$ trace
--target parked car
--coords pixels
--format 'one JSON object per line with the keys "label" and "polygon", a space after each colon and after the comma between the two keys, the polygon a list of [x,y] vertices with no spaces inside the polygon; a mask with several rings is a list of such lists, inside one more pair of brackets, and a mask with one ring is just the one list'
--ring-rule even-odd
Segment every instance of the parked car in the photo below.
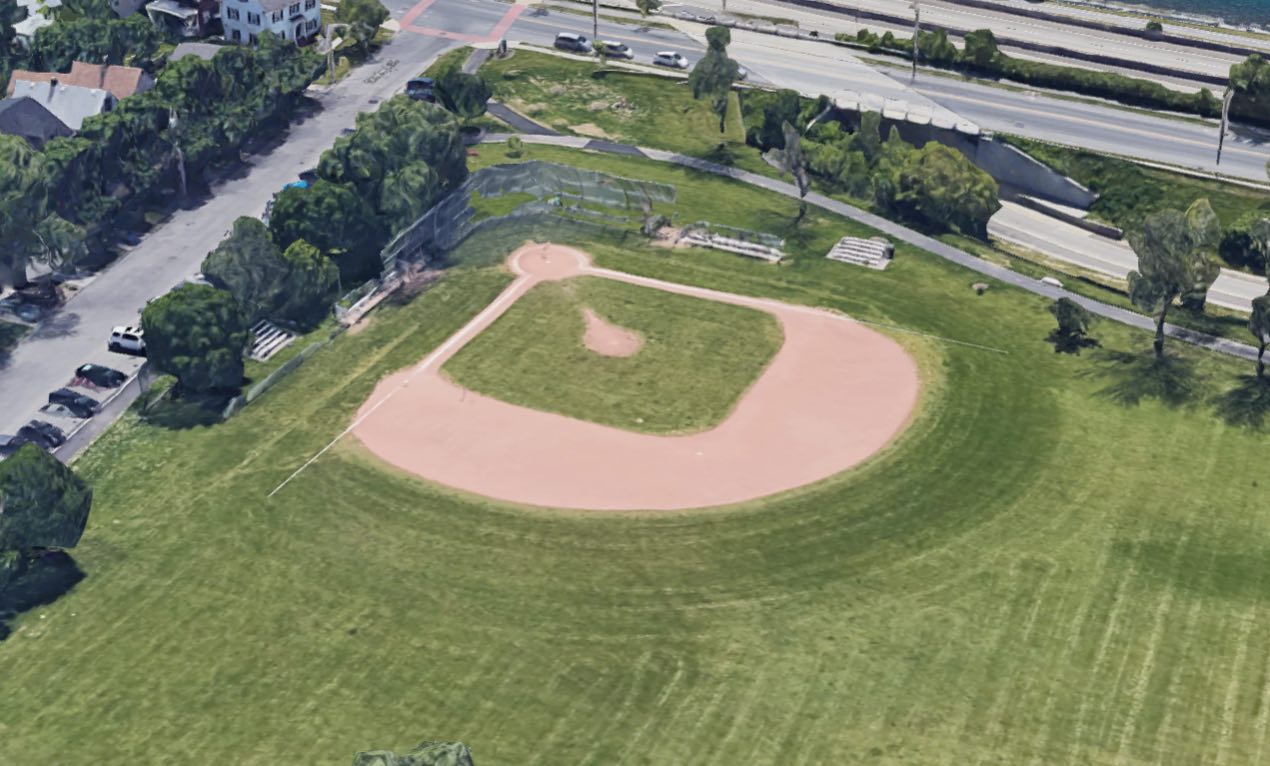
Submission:
{"label": "parked car", "polygon": [[680,53],[672,51],[662,51],[654,54],[652,64],[679,69],[687,69],[689,65],[688,59]]}
{"label": "parked car", "polygon": [[408,82],[406,86],[406,94],[412,99],[435,103],[436,99],[435,90],[435,82],[433,78],[425,77],[416,77]]}
{"label": "parked car", "polygon": [[24,444],[29,441],[21,436],[0,434],[0,457],[7,457],[15,452]]}
{"label": "parked car", "polygon": [[100,403],[95,399],[67,388],[59,388],[48,395],[49,404],[61,405],[71,412],[76,418],[88,418],[98,411]]}
{"label": "parked car", "polygon": [[143,356],[146,352],[143,329],[130,326],[116,326],[112,331],[108,345],[108,351]]}
{"label": "parked car", "polygon": [[83,379],[97,386],[109,388],[114,388],[120,386],[127,380],[127,376],[122,372],[111,368],[93,364],[84,364],[75,370],[75,377]]}
{"label": "parked car", "polygon": [[607,40],[602,40],[600,45],[604,55],[610,58],[619,58],[633,60],[635,55],[631,48],[625,44],[617,41]]}
{"label": "parked car", "polygon": [[573,33],[564,32],[557,34],[555,39],[554,46],[559,49],[576,52],[587,53],[592,52],[591,42],[584,35]]}
{"label": "parked car", "polygon": [[747,79],[749,74],[748,69],[743,66],[738,65],[737,74],[737,80],[742,81]]}
{"label": "parked car", "polygon": [[37,420],[31,420],[17,432],[17,436],[25,438],[46,450],[53,450],[66,442],[66,435],[61,429],[45,421]]}

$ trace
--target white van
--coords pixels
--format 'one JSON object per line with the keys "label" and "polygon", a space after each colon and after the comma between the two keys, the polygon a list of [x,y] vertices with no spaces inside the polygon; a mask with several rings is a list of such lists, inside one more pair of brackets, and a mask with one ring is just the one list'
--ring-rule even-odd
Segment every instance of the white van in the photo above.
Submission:
{"label": "white van", "polygon": [[130,326],[121,326],[113,328],[108,345],[108,351],[135,355],[145,355],[146,349],[142,329]]}

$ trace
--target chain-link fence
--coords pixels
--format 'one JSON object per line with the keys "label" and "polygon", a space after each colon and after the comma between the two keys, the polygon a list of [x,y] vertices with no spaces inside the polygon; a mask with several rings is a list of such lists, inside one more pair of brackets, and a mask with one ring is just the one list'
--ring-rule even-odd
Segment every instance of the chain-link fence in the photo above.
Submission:
{"label": "chain-link fence", "polygon": [[[546,219],[557,218],[604,227],[627,227],[633,218],[611,211],[637,211],[641,215],[656,203],[674,203],[676,196],[675,186],[626,178],[544,161],[529,161],[523,163],[493,166],[479,170],[394,239],[381,253],[385,272],[394,268],[398,260],[434,259],[444,255],[451,260],[471,260],[470,252],[459,259],[452,253],[472,235],[493,228],[511,231],[524,226],[551,226]],[[478,220],[470,202],[473,193],[490,198],[516,193],[524,193],[536,197],[503,216]],[[533,223],[517,222],[521,218],[533,219]]]}

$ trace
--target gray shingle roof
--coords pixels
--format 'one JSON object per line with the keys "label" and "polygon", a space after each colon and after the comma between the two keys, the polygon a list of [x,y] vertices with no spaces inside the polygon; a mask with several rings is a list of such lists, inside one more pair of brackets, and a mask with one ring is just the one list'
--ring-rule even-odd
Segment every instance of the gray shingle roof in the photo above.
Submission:
{"label": "gray shingle roof", "polygon": [[47,109],[33,99],[26,97],[0,99],[0,133],[22,137],[34,148],[39,149],[52,137],[73,135],[73,131]]}

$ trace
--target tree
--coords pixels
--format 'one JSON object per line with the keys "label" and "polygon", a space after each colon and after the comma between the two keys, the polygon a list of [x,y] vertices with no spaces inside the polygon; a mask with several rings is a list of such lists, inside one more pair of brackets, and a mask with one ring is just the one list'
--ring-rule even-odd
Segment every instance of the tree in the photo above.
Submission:
{"label": "tree", "polygon": [[662,0],[636,0],[636,5],[642,17],[646,17],[650,14],[660,10],[663,4]]}
{"label": "tree", "polygon": [[92,500],[92,492],[88,485],[69,468],[52,456],[32,444],[25,444],[0,464],[0,592],[23,571],[40,550],[52,548],[74,548],[84,531]]}
{"label": "tree", "polygon": [[26,7],[18,5],[16,0],[0,0],[0,80],[7,80],[9,68],[8,64],[14,48],[16,34],[14,26],[27,18],[28,12]]}
{"label": "tree", "polygon": [[433,742],[425,741],[404,755],[398,755],[386,750],[360,752],[354,757],[353,766],[473,766],[471,750],[461,742]]}
{"label": "tree", "polygon": [[175,376],[182,390],[205,392],[238,388],[243,378],[243,355],[248,339],[248,326],[240,308],[229,292],[205,285],[183,285],[147,305],[142,314],[142,326],[145,332],[148,358],[158,369]]}
{"label": "tree", "polygon": [[380,270],[379,252],[388,240],[368,200],[349,187],[320,179],[307,188],[290,187],[277,194],[270,216],[269,226],[275,246],[286,249],[298,240],[304,240],[333,258],[344,280],[354,282],[377,274]]}
{"label": "tree", "polygon": [[20,137],[0,135],[0,244],[0,285],[25,286],[27,265],[34,260],[55,269],[63,268],[79,260],[86,252],[83,230],[50,211],[50,197],[46,181],[49,170],[44,154],[33,151]]}
{"label": "tree", "polygon": [[728,101],[732,87],[739,73],[739,65],[727,56],[727,47],[730,43],[730,32],[726,27],[714,26],[706,30],[708,47],[707,51],[694,67],[689,77],[689,83],[694,99],[710,98],[713,112],[718,116],[720,133],[725,132]]}
{"label": "tree", "polygon": [[751,124],[747,129],[747,143],[764,151],[784,146],[784,137],[782,125],[786,123],[797,124],[801,109],[801,98],[798,92],[790,89],[783,89],[775,92],[759,92],[753,97],[747,96],[743,103],[747,117],[754,113],[760,117],[756,124]]}
{"label": "tree", "polygon": [[1231,67],[1229,78],[1229,86],[1235,92],[1230,108],[1231,116],[1252,119],[1264,124],[1270,114],[1270,62],[1258,54],[1253,54],[1242,62]]}
{"label": "tree", "polygon": [[68,71],[73,61],[84,61],[92,63],[121,64],[148,61],[155,55],[162,40],[161,34],[144,14],[136,14],[126,19],[113,18],[82,18],[72,21],[61,21],[38,29],[31,44],[30,57],[33,68],[49,71]]}
{"label": "tree", "polygon": [[1062,297],[1055,301],[1049,309],[1057,321],[1057,328],[1051,335],[1051,339],[1055,344],[1056,351],[1069,352],[1077,351],[1088,342],[1086,337],[1093,317],[1084,307],[1067,297]]}
{"label": "tree", "polygon": [[1185,212],[1168,209],[1152,214],[1144,220],[1141,231],[1130,234],[1130,243],[1138,257],[1138,269],[1128,274],[1130,297],[1134,304],[1156,317],[1156,332],[1153,347],[1157,358],[1163,358],[1165,324],[1168,311],[1175,299],[1206,293],[1221,270],[1211,256],[1220,239],[1220,227],[1217,218],[1206,198],[1192,204]]}
{"label": "tree", "polygon": [[999,53],[997,42],[994,33],[989,29],[980,29],[966,33],[964,40],[963,60],[979,69],[987,69],[992,67],[996,64]]}
{"label": "tree", "polygon": [[1151,19],[1146,22],[1145,30],[1149,32],[1160,33],[1164,31],[1164,29],[1162,21],[1158,19]]}
{"label": "tree", "polygon": [[1270,292],[1253,300],[1252,305],[1252,311],[1249,321],[1248,327],[1253,336],[1257,339],[1258,347],[1258,354],[1256,368],[1256,374],[1259,379],[1265,379],[1265,351],[1270,342]]}
{"label": "tree", "polygon": [[474,120],[485,114],[488,101],[492,95],[492,91],[482,75],[462,72],[459,67],[452,67],[442,74],[437,83],[437,93],[445,107],[467,121]]}
{"label": "tree", "polygon": [[903,142],[893,129],[892,135],[884,145],[874,173],[873,184],[876,204],[883,209],[937,230],[949,229],[973,236],[985,237],[988,221],[1000,208],[998,184],[988,174],[976,167],[961,152],[931,141],[918,150]]}
{"label": "tree", "polygon": [[367,51],[379,28],[389,17],[389,12],[379,0],[343,0],[337,6],[334,20],[348,25],[352,37],[356,45],[363,53]]}
{"label": "tree", "polygon": [[302,239],[295,241],[284,253],[274,244],[267,227],[256,218],[242,217],[235,221],[233,230],[203,262],[202,272],[214,285],[230,292],[238,303],[249,324],[261,318],[288,320],[303,325],[312,325],[324,316],[336,291],[338,270],[332,261]]}
{"label": "tree", "polygon": [[1253,211],[1242,216],[1224,230],[1219,247],[1219,254],[1222,260],[1238,268],[1250,268],[1261,273],[1270,273],[1270,220],[1263,212]]}
{"label": "tree", "polygon": [[801,221],[805,215],[807,210],[806,195],[810,188],[810,179],[807,173],[807,164],[801,146],[801,137],[797,130],[787,121],[782,126],[784,137],[784,148],[772,148],[764,156],[770,163],[794,177],[799,193],[799,213],[796,221]]}

